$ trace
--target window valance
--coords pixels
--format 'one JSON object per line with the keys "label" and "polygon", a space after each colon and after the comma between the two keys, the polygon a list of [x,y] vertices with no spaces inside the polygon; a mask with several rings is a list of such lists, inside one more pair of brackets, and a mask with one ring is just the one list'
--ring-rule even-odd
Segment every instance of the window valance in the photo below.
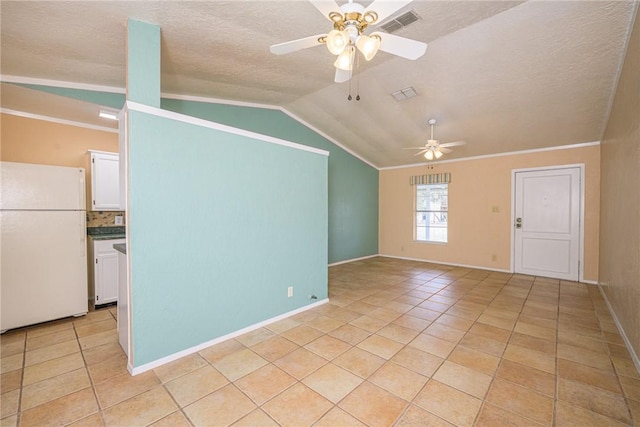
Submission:
{"label": "window valance", "polygon": [[410,185],[433,184],[450,183],[451,179],[451,173],[441,173],[437,174],[433,174],[412,176],[411,175]]}

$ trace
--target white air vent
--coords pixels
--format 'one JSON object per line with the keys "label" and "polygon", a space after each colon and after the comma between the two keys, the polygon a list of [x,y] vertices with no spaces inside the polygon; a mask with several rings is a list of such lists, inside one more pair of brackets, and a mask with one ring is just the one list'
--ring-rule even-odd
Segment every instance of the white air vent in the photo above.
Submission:
{"label": "white air vent", "polygon": [[396,100],[397,101],[402,101],[417,96],[417,93],[413,87],[408,87],[392,93],[391,94]]}
{"label": "white air vent", "polygon": [[388,33],[392,33],[417,21],[421,18],[417,15],[415,11],[411,10],[379,26],[382,30]]}

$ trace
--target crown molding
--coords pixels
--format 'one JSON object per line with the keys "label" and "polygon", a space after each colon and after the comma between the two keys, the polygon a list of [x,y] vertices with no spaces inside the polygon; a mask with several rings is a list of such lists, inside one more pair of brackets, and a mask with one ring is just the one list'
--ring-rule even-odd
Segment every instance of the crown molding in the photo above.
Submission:
{"label": "crown molding", "polygon": [[45,86],[74,89],[121,94],[126,94],[126,89],[118,87],[101,85],[89,84],[55,80],[24,77],[20,76],[4,75],[0,75],[0,81],[6,83],[23,84]]}
{"label": "crown molding", "polygon": [[42,115],[4,108],[0,108],[0,113],[32,119],[40,120],[64,125],[69,125],[93,130],[109,132],[114,133],[119,133],[118,129],[89,124],[87,123],[68,120]]}
{"label": "crown molding", "polygon": [[409,168],[450,163],[484,159],[518,155],[560,150],[581,148],[600,145],[600,141],[592,141],[594,142],[589,142],[566,145],[557,146],[534,149],[515,151],[477,156],[439,161],[418,163],[414,164],[395,166],[378,168],[381,170],[391,170]]}
{"label": "crown molding", "polygon": [[217,98],[200,96],[176,94],[172,93],[162,92],[160,97],[167,99],[172,99],[186,101],[217,104],[236,106],[265,109],[274,110],[281,110],[281,107],[273,105],[256,103],[250,102],[229,100]]}

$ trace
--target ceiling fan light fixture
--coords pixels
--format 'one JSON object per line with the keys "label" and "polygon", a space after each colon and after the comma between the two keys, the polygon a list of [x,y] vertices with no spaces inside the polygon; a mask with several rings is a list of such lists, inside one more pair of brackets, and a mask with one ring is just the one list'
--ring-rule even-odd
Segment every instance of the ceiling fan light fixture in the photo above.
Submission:
{"label": "ceiling fan light fixture", "polygon": [[349,35],[344,31],[334,29],[328,33],[326,40],[326,45],[328,49],[332,54],[337,55],[342,54],[346,47],[349,45],[350,39]]}
{"label": "ceiling fan light fixture", "polygon": [[434,154],[436,159],[440,159],[443,155],[443,154],[439,149],[435,149],[434,152]]}
{"label": "ceiling fan light fixture", "polygon": [[351,71],[353,66],[353,60],[355,52],[355,49],[351,44],[344,49],[342,53],[338,55],[338,57],[334,63],[334,66],[339,69],[346,71]]}
{"label": "ceiling fan light fixture", "polygon": [[433,151],[429,150],[424,154],[424,156],[425,158],[430,161],[434,159],[434,155]]}
{"label": "ceiling fan light fixture", "polygon": [[363,55],[366,61],[370,61],[375,56],[379,49],[381,41],[380,37],[376,35],[371,36],[361,35],[358,39],[356,45],[358,49]]}

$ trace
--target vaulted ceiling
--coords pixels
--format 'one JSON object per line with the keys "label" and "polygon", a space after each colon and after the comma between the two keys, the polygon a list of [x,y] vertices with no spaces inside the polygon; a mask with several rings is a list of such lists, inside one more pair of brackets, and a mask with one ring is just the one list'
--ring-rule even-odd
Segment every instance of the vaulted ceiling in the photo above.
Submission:
{"label": "vaulted ceiling", "polygon": [[[403,165],[425,161],[402,147],[423,145],[429,136],[428,118],[438,119],[434,136],[441,141],[465,140],[467,144],[456,148],[444,158],[450,159],[598,141],[603,135],[638,2],[625,1],[413,1],[392,16],[413,10],[421,19],[393,34],[429,43],[426,54],[414,62],[381,51],[370,63],[363,62],[351,83],[333,83],[333,57],[323,45],[277,57],[269,52],[270,45],[330,31],[332,25],[309,1],[260,1],[2,1],[1,6],[1,72],[4,83],[34,79],[125,88],[126,18],[159,24],[162,38],[162,92],[280,106],[379,167]],[[5,109],[13,106],[47,115],[43,101],[13,92],[1,102]],[[390,94],[411,85],[418,96],[398,102]],[[349,91],[362,99],[347,101]]]}

